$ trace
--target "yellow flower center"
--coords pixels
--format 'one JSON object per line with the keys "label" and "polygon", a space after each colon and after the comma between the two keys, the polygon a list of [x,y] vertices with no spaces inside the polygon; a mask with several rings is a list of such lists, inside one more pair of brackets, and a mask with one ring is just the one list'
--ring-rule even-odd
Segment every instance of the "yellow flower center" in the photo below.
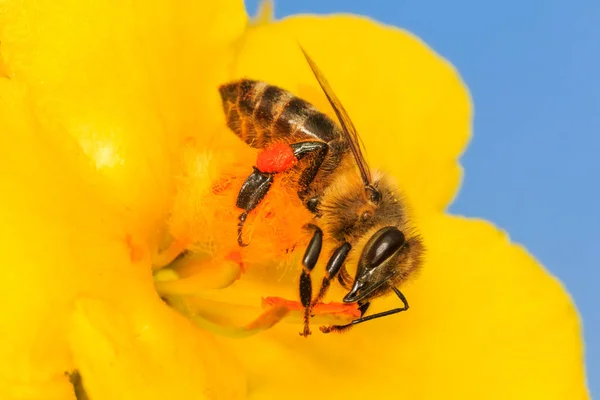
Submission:
{"label": "yellow flower center", "polygon": [[[201,327],[226,336],[248,336],[269,328],[284,318],[291,323],[301,324],[303,311],[298,300],[293,273],[299,273],[300,259],[309,238],[302,228],[311,216],[294,196],[293,187],[290,191],[283,183],[276,183],[272,192],[249,218],[246,227],[252,241],[249,247],[240,247],[237,243],[236,229],[239,210],[234,205],[237,194],[248,171],[254,163],[255,151],[250,150],[231,133],[231,140],[223,140],[222,147],[198,147],[193,139],[185,140],[182,151],[182,166],[173,208],[169,222],[170,242],[153,260],[155,286],[158,293],[167,303]],[[346,323],[358,316],[356,305],[318,304],[313,310],[316,324],[333,324]],[[239,280],[260,280],[264,288],[263,297],[247,297],[238,303],[234,302],[236,288],[235,283]],[[289,277],[288,281],[278,284],[284,274]],[[286,294],[286,299],[276,296],[279,290]]]}

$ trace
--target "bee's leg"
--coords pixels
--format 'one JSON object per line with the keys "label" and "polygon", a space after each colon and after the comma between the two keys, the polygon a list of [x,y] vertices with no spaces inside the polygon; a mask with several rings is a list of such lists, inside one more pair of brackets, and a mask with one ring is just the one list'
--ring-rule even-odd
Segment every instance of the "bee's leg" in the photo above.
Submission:
{"label": "bee's leg", "polygon": [[254,167],[253,173],[248,177],[242,186],[238,195],[236,203],[237,207],[242,209],[245,211],[237,218],[239,219],[238,228],[238,242],[239,246],[248,246],[243,241],[242,237],[243,227],[248,214],[250,212],[259,204],[266,195],[272,184],[273,180],[273,174],[261,172],[258,168]]}
{"label": "bee's leg", "polygon": [[[296,159],[300,160],[308,155],[313,155],[325,154],[321,156],[323,157],[327,154],[329,147],[327,143],[320,141],[307,141],[303,142],[299,142],[290,144],[290,146]],[[323,163],[322,159],[319,163],[319,166]]]}
{"label": "bee's leg", "polygon": [[311,196],[310,185],[314,180],[329,151],[329,146],[326,142],[318,141],[305,141],[291,144],[292,152],[298,161],[306,157],[310,159],[310,163],[308,163],[300,173],[300,177],[298,181],[298,195],[301,200],[309,211],[314,214],[318,214],[318,208],[319,200],[317,196]]}
{"label": "bee's leg", "polygon": [[[273,182],[273,178],[275,174],[288,170],[294,166],[298,160],[310,155],[314,155],[314,161],[307,169],[314,172],[308,183],[312,182],[327,153],[329,147],[326,143],[319,141],[307,141],[287,145],[279,143],[271,146],[263,150],[259,155],[257,161],[257,166],[253,167],[254,171],[245,181],[237,196],[236,206],[245,211],[239,216],[238,231],[238,243],[241,247],[248,245],[243,242],[242,234],[245,221],[249,213],[261,202],[268,192]],[[303,172],[300,182],[301,188],[305,188],[306,186]]]}
{"label": "bee's leg", "polygon": [[344,263],[348,254],[351,249],[351,245],[346,242],[335,250],[330,258],[326,267],[326,274],[322,282],[321,287],[317,295],[312,302],[311,307],[313,307],[319,302],[323,299],[329,288],[332,280],[334,279],[340,270]]}
{"label": "bee's leg", "polygon": [[309,226],[315,230],[312,238],[308,245],[302,260],[303,267],[299,284],[299,291],[301,303],[304,309],[304,330],[299,335],[306,337],[311,334],[309,326],[309,322],[311,310],[312,296],[312,282],[310,274],[316,265],[322,248],[323,231],[319,227],[312,225]]}
{"label": "bee's leg", "polygon": [[318,197],[311,196],[311,185],[318,173],[329,152],[329,144],[322,142],[315,142],[315,144],[320,144],[315,149],[311,155],[311,161],[302,172],[298,181],[298,196],[308,210],[314,214],[318,214],[319,201]]}
{"label": "bee's leg", "polygon": [[342,287],[348,290],[351,290],[353,279],[347,271],[347,269],[343,266],[342,266],[337,276],[338,280],[338,281]]}
{"label": "bee's leg", "polygon": [[[342,332],[347,330],[358,324],[371,320],[391,315],[405,311],[409,309],[408,303],[404,295],[396,288],[392,288],[396,294],[403,303],[403,307],[389,310],[365,317],[362,316],[348,324],[342,325],[324,326],[320,327],[321,332],[325,333],[336,332]],[[366,311],[366,307],[363,312],[362,307],[361,312],[363,315]],[[369,303],[363,303],[367,305],[367,309]]]}

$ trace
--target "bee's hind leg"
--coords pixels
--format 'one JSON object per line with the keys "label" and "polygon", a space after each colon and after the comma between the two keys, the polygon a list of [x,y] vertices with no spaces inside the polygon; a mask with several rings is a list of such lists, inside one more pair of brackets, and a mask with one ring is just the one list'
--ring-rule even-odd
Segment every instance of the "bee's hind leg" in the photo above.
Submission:
{"label": "bee's hind leg", "polygon": [[236,206],[245,211],[237,218],[239,219],[238,228],[238,243],[240,247],[248,246],[243,241],[242,235],[244,224],[249,212],[251,212],[262,200],[268,192],[273,182],[273,176],[274,174],[262,172],[254,166],[254,172],[247,178],[241,188],[236,201]]}
{"label": "bee's hind leg", "polygon": [[301,159],[305,157],[310,157],[310,161],[301,173],[298,183],[299,185],[298,195],[308,210],[315,215],[319,215],[318,207],[319,201],[319,197],[311,197],[311,192],[310,188],[329,152],[330,147],[327,143],[316,141],[314,142],[303,142],[292,144],[291,146],[297,158]]}
{"label": "bee's hind leg", "polygon": [[[313,156],[313,160],[301,175],[299,196],[304,200],[303,194],[307,192],[308,187],[315,177],[328,152],[329,147],[326,143],[319,141],[308,141],[289,144],[275,144],[265,149],[259,153],[257,164],[240,189],[236,202],[236,206],[245,211],[239,215],[238,232],[238,244],[242,247],[247,246],[242,237],[244,224],[249,213],[260,204],[272,186],[274,175],[289,170],[300,160],[308,156]],[[313,201],[306,205],[312,212],[316,212],[316,203]]]}

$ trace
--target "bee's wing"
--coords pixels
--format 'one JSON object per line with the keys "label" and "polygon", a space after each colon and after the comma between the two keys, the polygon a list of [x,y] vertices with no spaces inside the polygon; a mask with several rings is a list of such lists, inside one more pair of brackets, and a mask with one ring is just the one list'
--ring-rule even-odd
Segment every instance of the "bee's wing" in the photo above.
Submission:
{"label": "bee's wing", "polygon": [[339,120],[345,138],[354,156],[361,174],[365,186],[370,186],[372,182],[370,170],[362,152],[362,142],[355,127],[341,103],[333,91],[322,73],[313,61],[302,47],[300,47],[312,71],[330,103]]}

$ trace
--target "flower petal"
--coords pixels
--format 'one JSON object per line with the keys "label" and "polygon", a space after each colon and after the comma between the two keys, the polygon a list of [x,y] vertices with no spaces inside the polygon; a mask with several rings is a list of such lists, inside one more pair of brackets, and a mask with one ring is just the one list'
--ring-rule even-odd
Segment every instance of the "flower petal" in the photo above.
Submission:
{"label": "flower petal", "polygon": [[[398,398],[423,399],[451,398],[472,399],[542,398],[547,399],[585,399],[588,395],[585,387],[580,323],[575,308],[563,288],[520,247],[510,243],[505,235],[486,222],[439,215],[424,222],[422,229],[428,239],[429,257],[421,277],[402,289],[412,307],[408,312],[363,324],[343,335],[315,333],[307,340],[298,336],[301,325],[278,325],[267,333],[239,342],[223,339],[241,355],[250,373],[251,399],[273,398],[284,392],[287,398],[389,398],[391,392]],[[372,313],[399,306],[398,299],[388,298],[374,302]],[[255,287],[255,296],[264,295],[263,288]],[[252,289],[238,286],[237,291],[245,290],[247,295]]]}
{"label": "flower petal", "polygon": [[[165,223],[173,185],[173,154],[181,137],[202,134],[214,125],[211,110],[220,108],[215,88],[230,59],[223,48],[241,33],[246,21],[242,2],[220,2],[209,5],[166,1],[149,8],[136,2],[6,1],[0,7],[0,109],[2,196],[0,202],[3,275],[0,287],[3,310],[0,350],[0,398],[72,398],[74,394],[67,374],[80,367],[84,384],[95,399],[110,398],[117,392],[143,393],[155,386],[154,396],[184,392],[193,397],[239,398],[245,391],[244,380],[229,358],[204,335],[160,301],[154,290],[149,259],[154,250],[148,242]],[[118,342],[127,359],[98,350]]]}
{"label": "flower petal", "polygon": [[353,120],[365,143],[369,160],[373,168],[381,168],[395,175],[416,210],[444,210],[455,194],[461,181],[461,170],[457,161],[469,138],[471,121],[470,100],[466,89],[453,67],[413,36],[397,28],[382,26],[364,18],[349,16],[318,17],[314,16],[299,16],[268,24],[259,24],[250,28],[239,46],[240,52],[237,58],[235,78],[246,77],[263,80],[281,86],[310,101],[322,110],[333,115],[298,46],[302,45],[322,70]]}
{"label": "flower petal", "polygon": [[88,2],[75,0],[49,1],[8,0],[2,3],[0,16],[1,70],[12,79],[26,84],[31,94],[31,105],[35,110],[41,129],[59,127],[75,137],[80,147],[105,178],[104,184],[116,200],[125,204],[141,228],[154,233],[157,225],[164,221],[171,198],[173,170],[177,167],[172,156],[182,137],[207,134],[214,125],[212,116],[221,111],[216,87],[224,78],[232,55],[225,50],[243,31],[247,21],[242,0],[211,2],[167,1],[153,2],[151,8],[144,2],[115,0]]}
{"label": "flower petal", "polygon": [[158,301],[146,297],[132,307],[125,308],[94,299],[84,298],[77,301],[70,338],[73,345],[75,362],[84,378],[85,391],[94,399],[136,398],[155,399],[217,398],[230,399],[245,398],[246,386],[243,373],[231,355],[217,347],[210,333],[192,328],[189,322]]}
{"label": "flower petal", "polygon": [[145,398],[167,398],[169,393],[177,398],[183,392],[196,398],[239,398],[245,394],[245,380],[229,356],[214,345],[209,335],[200,331],[161,302],[154,290],[148,246],[136,239],[135,231],[122,216],[122,206],[113,206],[98,189],[96,172],[78,152],[65,153],[74,139],[63,131],[47,131],[36,125],[24,84],[0,78],[0,157],[1,161],[0,232],[3,272],[0,282],[0,302],[4,305],[0,328],[3,333],[0,347],[0,398],[40,398],[40,393],[57,398],[73,398],[73,389],[66,374],[79,369],[85,385],[93,399],[112,399],[119,393],[146,393]]}

